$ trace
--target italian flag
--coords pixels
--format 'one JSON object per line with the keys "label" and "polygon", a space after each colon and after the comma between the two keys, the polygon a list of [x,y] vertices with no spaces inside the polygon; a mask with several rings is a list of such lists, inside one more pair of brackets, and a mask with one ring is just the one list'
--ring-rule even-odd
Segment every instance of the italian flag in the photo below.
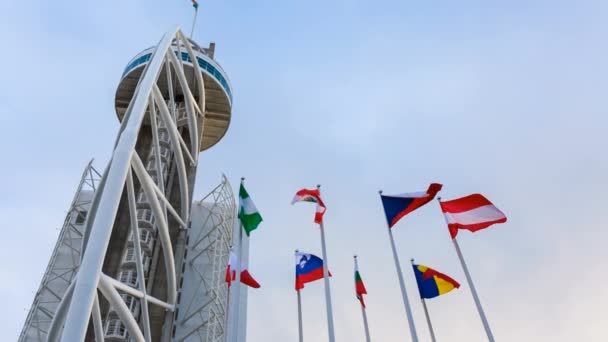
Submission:
{"label": "italian flag", "polygon": [[255,205],[244,187],[245,186],[241,183],[239,191],[239,212],[238,216],[245,231],[248,237],[251,231],[255,230],[262,221],[263,220]]}
{"label": "italian flag", "polygon": [[368,293],[367,292],[358,269],[358,265],[359,264],[355,263],[355,273],[354,277],[355,281],[355,286],[356,296],[359,301],[360,301],[361,305],[365,308],[365,305],[363,295]]}

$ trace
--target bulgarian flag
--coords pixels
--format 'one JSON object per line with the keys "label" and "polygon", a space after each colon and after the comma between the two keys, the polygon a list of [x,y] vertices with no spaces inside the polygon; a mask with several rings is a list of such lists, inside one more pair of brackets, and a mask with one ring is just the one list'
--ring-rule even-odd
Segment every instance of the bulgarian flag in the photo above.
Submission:
{"label": "bulgarian flag", "polygon": [[238,217],[248,237],[251,231],[255,230],[262,221],[263,220],[255,205],[244,187],[243,183],[241,183],[239,191],[239,210]]}
{"label": "bulgarian flag", "polygon": [[192,4],[195,9],[198,9],[198,5],[199,6],[197,1],[196,0],[192,0]]}
{"label": "bulgarian flag", "polygon": [[354,274],[355,286],[356,296],[359,301],[364,308],[366,307],[364,301],[363,295],[368,293],[367,292],[365,286],[363,282],[358,268],[358,264],[355,257],[355,270]]}
{"label": "bulgarian flag", "polygon": [[297,202],[311,202],[317,204],[314,222],[318,224],[322,224],[323,216],[326,210],[326,207],[321,198],[319,189],[313,189],[315,190],[307,189],[303,189],[298,191],[292,201],[292,205]]}

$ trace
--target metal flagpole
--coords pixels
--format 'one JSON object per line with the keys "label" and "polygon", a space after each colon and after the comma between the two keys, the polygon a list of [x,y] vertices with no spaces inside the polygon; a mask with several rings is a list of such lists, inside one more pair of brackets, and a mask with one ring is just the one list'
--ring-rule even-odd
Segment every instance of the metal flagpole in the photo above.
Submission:
{"label": "metal flagpole", "polygon": [[366,309],[362,304],[361,306],[362,313],[364,324],[365,332],[366,336],[366,340],[367,342],[371,342],[371,340],[369,330],[367,317],[366,313]]}
{"label": "metal flagpole", "polygon": [[[387,224],[389,236],[396,268],[401,289],[403,302],[404,304],[407,317],[412,340],[414,342],[418,342],[418,338],[409,302],[401,268],[399,259],[397,254],[393,236],[392,231],[390,224],[387,218]],[[380,195],[382,194],[382,191],[379,191]]]}
{"label": "metal flagpole", "polygon": [[[452,240],[461,264],[465,274],[465,276],[473,297],[479,314],[487,336],[489,341],[490,342],[494,342],[495,340],[484,312],[479,299],[476,289],[474,285],[467,266],[463,257],[461,250],[457,241],[455,237]],[[441,203],[441,196],[436,199]],[[446,217],[446,224],[448,223]]]}
{"label": "metal flagpole", "polygon": [[[243,228],[242,224],[239,218],[238,232],[237,234],[238,238],[236,254],[237,260],[237,265],[233,266],[236,270],[234,294],[233,303],[233,311],[230,329],[232,335],[231,338],[232,341],[238,342],[241,299],[241,278],[242,264],[243,242]],[[243,176],[241,179],[241,186],[245,179]],[[237,209],[240,210],[240,207]]]}
{"label": "metal flagpole", "polygon": [[426,318],[428,324],[432,342],[436,342],[436,338],[434,332],[434,331],[427,308],[426,301],[424,298],[421,298],[422,303],[424,310]]}
{"label": "metal flagpole", "polygon": [[193,20],[193,22],[191,30],[190,39],[193,39],[193,35],[196,22],[198,11],[198,4],[195,8],[195,12]]}
{"label": "metal flagpole", "polygon": [[[303,342],[303,331],[302,312],[301,297],[300,290],[297,290],[298,313],[298,318],[299,338],[299,342]],[[296,268],[299,261],[297,259],[297,253],[300,251],[296,249],[295,251],[296,261]]]}
{"label": "metal flagpole", "polygon": [[460,261],[466,277],[468,284],[470,288],[479,314],[489,341],[490,342],[495,342],[493,335],[481,304],[470,274],[457,241],[455,237],[452,240]]}
{"label": "metal flagpole", "polygon": [[[332,308],[330,288],[328,266],[328,260],[327,256],[325,238],[323,220],[319,225],[321,237],[322,250],[323,258],[323,270],[325,290],[326,303],[327,313],[328,326],[329,342],[335,342],[334,328],[333,321],[333,312]],[[320,192],[320,185],[317,185],[317,188]]]}
{"label": "metal flagpole", "polygon": [[[433,327],[431,322],[426,303],[426,301],[421,295],[421,301],[424,309],[425,315],[429,329],[432,342],[436,342],[436,338],[435,336]],[[414,264],[414,260],[412,257],[411,262],[413,266]]]}
{"label": "metal flagpole", "polygon": [[300,290],[297,290],[298,311],[298,318],[299,338],[299,342],[303,342],[303,327],[302,316],[301,297]]}
{"label": "metal flagpole", "polygon": [[225,321],[225,327],[226,327],[225,331],[227,332],[224,337],[224,341],[228,342],[228,340],[230,333],[229,331],[230,327],[229,328],[230,315],[231,311],[230,310],[230,296],[231,288],[230,283],[227,283],[226,307],[225,314],[226,314]]}
{"label": "metal flagpole", "polygon": [[[368,323],[365,306],[361,303],[360,303],[364,325],[364,328],[367,342],[371,342],[371,340],[369,330]],[[355,254],[354,257],[355,269],[358,270],[358,264],[357,257]]]}

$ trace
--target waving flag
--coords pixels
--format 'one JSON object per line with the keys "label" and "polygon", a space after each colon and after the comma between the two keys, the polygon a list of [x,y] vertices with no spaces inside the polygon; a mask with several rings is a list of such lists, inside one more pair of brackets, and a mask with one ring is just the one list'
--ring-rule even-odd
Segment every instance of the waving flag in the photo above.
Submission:
{"label": "waving flag", "polygon": [[436,271],[426,266],[413,264],[413,267],[417,282],[421,298],[430,299],[447,293],[451,291],[455,288],[459,288],[460,284],[453,279],[446,275]]}
{"label": "waving flag", "polygon": [[474,232],[488,227],[497,223],[503,223],[507,221],[506,215],[496,207],[486,198],[480,194],[473,194],[468,196],[439,203],[443,212],[452,238],[456,237],[459,229],[465,229]]}
{"label": "waving flag", "polygon": [[314,222],[318,224],[322,222],[324,214],[326,210],[326,207],[322,200],[320,196],[320,191],[317,189],[312,190],[308,189],[303,189],[298,191],[292,201],[292,205],[297,202],[311,202],[317,204]]}
{"label": "waving flag", "polygon": [[[230,257],[226,272],[226,278],[225,280],[229,287],[231,286],[231,282],[236,280],[236,273],[239,269],[238,264],[238,259],[236,255],[231,251],[230,253]],[[246,264],[244,264],[241,271],[240,278],[241,283],[253,288],[261,288],[260,284],[253,278],[249,272]]]}
{"label": "waving flag", "polygon": [[[296,275],[295,286],[296,292],[303,288],[305,283],[312,282],[323,278],[323,260],[320,258],[314,255],[306,253],[296,252]],[[329,272],[329,276],[331,276],[331,272]]]}
{"label": "waving flag", "polygon": [[392,228],[401,218],[424,205],[431,201],[441,189],[443,185],[433,182],[425,192],[409,193],[391,196],[381,194],[382,201],[389,228]]}
{"label": "waving flag", "polygon": [[198,9],[198,5],[199,6],[197,1],[196,0],[192,0],[192,4],[195,9]]}
{"label": "waving flag", "polygon": [[239,191],[239,210],[238,217],[248,237],[250,232],[256,229],[263,220],[253,201],[252,201],[243,184],[241,183]]}
{"label": "waving flag", "polygon": [[363,307],[365,307],[365,305],[363,295],[367,293],[366,289],[361,277],[360,273],[359,272],[358,265],[355,261],[355,286],[356,296],[357,298],[360,302]]}

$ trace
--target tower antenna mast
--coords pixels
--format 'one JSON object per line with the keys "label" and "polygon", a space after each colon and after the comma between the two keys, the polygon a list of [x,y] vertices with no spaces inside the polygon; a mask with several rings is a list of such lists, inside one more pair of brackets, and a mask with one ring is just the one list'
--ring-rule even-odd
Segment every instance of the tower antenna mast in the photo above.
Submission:
{"label": "tower antenna mast", "polygon": [[190,39],[193,39],[193,35],[196,23],[196,22],[198,11],[199,4],[198,3],[196,0],[192,0],[192,4],[194,8],[194,14],[192,26],[190,37]]}

